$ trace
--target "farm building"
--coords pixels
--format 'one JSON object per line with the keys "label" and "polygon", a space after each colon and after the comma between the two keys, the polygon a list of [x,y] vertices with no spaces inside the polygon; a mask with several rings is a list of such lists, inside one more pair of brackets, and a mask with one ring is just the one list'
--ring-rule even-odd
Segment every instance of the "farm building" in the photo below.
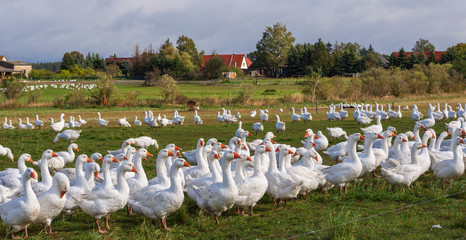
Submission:
{"label": "farm building", "polygon": [[215,54],[213,55],[203,55],[202,66],[203,67],[204,67],[207,61],[211,59],[215,56],[223,60],[224,64],[229,67],[235,67],[239,68],[243,70],[247,70],[252,63],[252,61],[251,60],[247,58],[245,54],[222,54],[224,55],[219,54]]}
{"label": "farm building", "polygon": [[14,74],[24,74],[25,77],[28,77],[32,69],[32,65],[31,64],[16,60],[10,61],[4,56],[0,56],[0,79],[2,79],[6,76]]}
{"label": "farm building", "polygon": [[[442,55],[445,51],[434,51],[435,56],[437,61],[440,61],[440,59]],[[405,52],[407,58],[408,57],[412,54],[415,54],[416,56],[421,52]],[[399,56],[399,52],[392,52],[393,56],[397,58]],[[424,52],[424,55],[427,57],[429,57],[431,52]]]}

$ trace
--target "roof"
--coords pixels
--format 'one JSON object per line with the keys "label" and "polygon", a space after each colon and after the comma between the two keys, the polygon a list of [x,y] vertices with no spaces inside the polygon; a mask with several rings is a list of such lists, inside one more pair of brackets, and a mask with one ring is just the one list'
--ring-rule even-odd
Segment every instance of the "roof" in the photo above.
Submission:
{"label": "roof", "polygon": [[5,61],[8,59],[4,56],[0,55],[0,61]]}
{"label": "roof", "polygon": [[2,66],[0,66],[0,72],[25,72],[22,70],[15,70],[11,68],[6,68]]}
{"label": "roof", "polygon": [[11,60],[13,61],[5,61],[7,62],[14,65],[24,66],[27,65],[31,65],[31,64],[16,60]]}
{"label": "roof", "polygon": [[[439,61],[442,55],[445,51],[434,51],[434,53],[436,57],[437,61]],[[406,56],[408,57],[412,54],[418,55],[420,53],[418,52],[405,52]],[[399,54],[399,52],[392,52],[393,56],[397,58]],[[429,57],[431,52],[426,51],[425,53],[424,51],[424,55],[427,57]]]}
{"label": "roof", "polygon": [[226,66],[231,66],[241,68],[241,65],[243,61],[243,58],[245,58],[246,64],[248,68],[249,68],[252,63],[252,61],[251,60],[247,58],[245,54],[215,54],[213,55],[203,55],[202,67],[204,67],[206,62],[211,59],[215,56],[221,58]]}

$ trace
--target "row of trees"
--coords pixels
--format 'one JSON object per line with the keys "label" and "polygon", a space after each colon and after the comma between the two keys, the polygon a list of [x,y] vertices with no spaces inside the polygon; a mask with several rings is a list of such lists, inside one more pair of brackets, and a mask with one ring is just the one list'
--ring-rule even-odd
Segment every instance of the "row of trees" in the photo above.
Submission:
{"label": "row of trees", "polygon": [[[407,55],[405,50],[401,48],[398,55],[383,55],[377,52],[370,44],[368,48],[362,46],[357,43],[325,42],[320,39],[313,43],[301,43],[295,44],[295,38],[285,25],[278,22],[271,26],[266,27],[261,39],[256,43],[256,50],[246,55],[253,62],[252,69],[261,70],[266,76],[277,77],[310,76],[315,72],[322,76],[338,76],[350,73],[361,73],[375,67],[399,67],[403,69],[412,69],[415,65],[437,63],[443,64],[448,63],[452,64],[452,68],[465,75],[466,44],[460,43],[447,49],[439,62],[433,53],[436,49],[430,41],[420,38],[411,50],[417,54]],[[205,53],[204,50],[198,51],[195,42],[189,37],[182,35],[177,40],[175,45],[168,38],[157,50],[150,45],[142,50],[137,43],[131,60],[106,62],[96,53],[88,53],[85,58],[80,52],[74,51],[65,53],[61,62],[58,77],[73,75],[78,76],[87,75],[95,75],[95,71],[104,71],[109,68],[116,74],[144,79],[150,71],[160,75],[167,74],[177,79],[189,79],[220,78],[224,71],[236,71],[240,76],[243,72],[236,68],[228,68],[220,58],[213,58],[202,67],[202,57]],[[45,63],[44,67],[56,72],[57,64]],[[42,71],[31,75],[35,77],[41,77],[54,74]],[[111,58],[118,58],[115,54]]]}

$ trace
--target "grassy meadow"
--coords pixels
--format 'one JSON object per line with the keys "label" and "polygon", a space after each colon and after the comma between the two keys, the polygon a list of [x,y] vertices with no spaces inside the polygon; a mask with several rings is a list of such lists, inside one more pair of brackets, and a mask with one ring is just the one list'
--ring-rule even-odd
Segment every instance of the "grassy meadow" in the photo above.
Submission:
{"label": "grassy meadow", "polygon": [[[110,233],[101,235],[97,231],[93,218],[80,211],[71,221],[57,217],[51,225],[55,235],[47,236],[39,225],[30,225],[29,234],[34,239],[153,239],[157,238],[170,239],[284,239],[289,238],[308,239],[455,239],[464,237],[466,233],[465,185],[466,181],[464,176],[454,182],[452,188],[443,189],[440,181],[430,171],[412,184],[410,192],[391,185],[382,178],[366,176],[363,181],[351,184],[347,194],[340,196],[336,187],[327,193],[320,191],[311,192],[308,199],[300,199],[289,202],[286,209],[276,209],[271,198],[265,196],[253,210],[261,216],[249,217],[238,216],[233,209],[222,214],[219,225],[216,225],[213,217],[206,215],[186,195],[184,203],[179,210],[166,219],[171,231],[165,231],[158,222],[154,225],[150,220],[141,215],[128,216],[125,210],[120,210],[111,216]],[[204,121],[204,125],[194,125],[192,120],[193,112],[180,111],[180,115],[186,116],[185,125],[151,129],[147,126],[124,128],[118,127],[116,119],[125,116],[132,125],[136,114],[142,122],[144,109],[110,108],[64,110],[67,120],[70,115],[80,115],[88,121],[77,141],[81,154],[103,153],[120,148],[122,142],[128,138],[146,135],[155,138],[161,148],[172,142],[184,150],[194,149],[198,138],[208,139],[214,137],[226,144],[234,134],[238,124],[219,124],[216,120],[216,114],[219,109],[211,110],[200,110],[199,114]],[[326,136],[325,127],[340,126],[349,133],[360,132],[360,127],[352,118],[352,110],[349,110],[351,119],[335,122],[326,121],[326,109],[312,110],[314,121],[291,123],[291,111],[286,107],[281,114],[278,109],[269,109],[269,122],[264,123],[265,133],[256,133],[247,140],[263,138],[266,131],[275,131],[275,114],[279,114],[286,123],[286,132],[276,133],[276,141],[298,147],[302,145],[300,141],[304,139],[305,129],[311,128],[316,132],[321,129]],[[42,129],[24,130],[10,130],[0,129],[0,144],[11,148],[16,158],[23,153],[30,153],[34,160],[38,160],[44,150],[65,151],[69,143],[61,140],[55,145],[51,143],[55,135],[48,126]],[[47,109],[36,108],[28,109],[28,113],[23,109],[1,111],[2,116],[20,117],[24,120],[26,116],[32,117],[36,114],[49,125],[48,117],[53,117],[56,121],[62,109]],[[382,123],[384,127],[395,126],[399,132],[411,131],[413,127],[410,111],[403,111],[403,118]],[[249,117],[249,109],[244,109],[242,114],[243,128],[249,131],[254,122],[259,121],[259,114],[254,118]],[[155,157],[150,157],[149,161],[143,162],[146,173],[150,179],[155,176]],[[111,121],[108,127],[98,127],[96,111],[100,111],[103,118]],[[5,157],[0,157],[0,169],[17,166]],[[168,119],[173,116],[173,111],[165,109],[151,109],[156,114],[167,114]],[[0,237],[9,238],[7,225],[0,223]],[[444,129],[444,123],[440,122],[433,127],[438,133]],[[326,155],[322,154],[325,164],[333,164]],[[419,108],[425,113],[426,104],[422,103]],[[241,108],[231,109],[232,113],[241,112]],[[157,152],[154,148],[147,149],[156,156]],[[329,139],[331,146],[340,141]],[[402,103],[412,104],[410,99]],[[441,227],[432,229],[433,224]],[[74,163],[66,166],[74,168]],[[450,99],[452,105],[456,99]],[[17,126],[17,120],[12,120]]]}

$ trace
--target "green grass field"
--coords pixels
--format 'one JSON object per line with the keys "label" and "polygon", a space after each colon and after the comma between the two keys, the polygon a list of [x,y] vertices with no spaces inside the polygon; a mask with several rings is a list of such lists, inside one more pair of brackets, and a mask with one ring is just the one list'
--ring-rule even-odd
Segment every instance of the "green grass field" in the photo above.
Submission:
{"label": "green grass field", "polygon": [[[54,238],[59,239],[183,239],[187,238],[202,239],[283,239],[287,238],[306,239],[455,239],[466,236],[465,186],[466,180],[464,176],[454,182],[452,188],[442,189],[442,185],[430,171],[413,183],[411,190],[403,192],[402,189],[392,186],[382,178],[367,177],[361,182],[351,184],[346,195],[339,196],[337,187],[326,193],[319,191],[311,192],[308,199],[300,199],[289,202],[286,209],[276,209],[271,199],[265,195],[255,208],[254,212],[262,215],[257,217],[245,217],[236,215],[233,209],[222,214],[220,218],[220,225],[216,225],[213,217],[204,215],[193,201],[186,196],[183,206],[166,220],[172,231],[166,232],[157,222],[154,226],[150,220],[142,216],[128,216],[123,209],[112,215],[110,233],[102,235],[97,232],[93,219],[82,212],[76,214],[71,222],[57,217],[52,224],[53,230],[57,233],[50,237],[42,232],[42,226],[32,224],[29,229],[29,235],[36,239]],[[144,109],[89,109],[64,110],[66,117],[79,114],[89,122],[76,142],[79,146],[80,152],[89,155],[97,151],[102,153],[119,148],[124,139],[146,135],[157,139],[160,147],[173,142],[184,150],[194,149],[198,138],[208,139],[214,137],[226,144],[234,134],[238,124],[220,124],[216,122],[216,110],[200,110],[199,114],[206,124],[200,126],[194,125],[192,120],[193,112],[183,111],[179,114],[186,116],[185,125],[152,129],[146,126],[127,128],[117,127],[116,119],[125,116],[132,125],[135,114],[142,120]],[[340,126],[350,134],[361,130],[354,120],[334,122],[326,121],[325,111],[321,108],[317,114],[312,111],[315,120],[311,122],[290,123],[290,110],[285,108],[283,113],[279,113],[278,109],[270,109],[269,122],[265,123],[265,131],[275,131],[275,114],[280,114],[281,120],[286,122],[287,131],[277,134],[277,142],[299,147],[304,137],[304,129],[311,128],[316,132],[321,129],[326,135],[325,127]],[[0,144],[11,148],[16,158],[27,151],[36,161],[44,150],[49,148],[55,151],[64,151],[69,144],[61,140],[53,146],[52,141],[55,135],[48,127],[41,130],[0,130]],[[381,123],[385,126],[395,126],[399,132],[412,131],[413,123],[409,111],[403,111],[404,118]],[[37,114],[49,124],[48,117],[57,119],[60,109],[39,109],[29,109],[28,117]],[[149,179],[155,176],[155,156],[143,163]],[[243,128],[249,131],[254,121],[259,121],[259,114],[253,119],[248,116],[249,109],[243,112]],[[101,111],[103,118],[111,121],[108,128],[97,127],[95,111]],[[22,117],[27,116],[23,110],[4,110],[2,115]],[[0,157],[0,168],[15,167],[6,157]],[[8,229],[3,222],[0,226],[0,236],[7,238]],[[156,115],[160,113],[172,117],[173,111],[152,109]],[[437,132],[443,131],[445,125],[441,122],[434,127]],[[264,133],[260,133],[247,139],[263,138]],[[334,164],[323,154],[325,164]],[[442,225],[441,229],[431,229],[432,225]],[[147,149],[156,156],[157,152],[154,148]],[[330,145],[337,144],[337,140],[330,140]],[[232,109],[233,114],[242,109]],[[73,163],[66,167],[74,167]],[[426,108],[423,103],[421,109]]]}

